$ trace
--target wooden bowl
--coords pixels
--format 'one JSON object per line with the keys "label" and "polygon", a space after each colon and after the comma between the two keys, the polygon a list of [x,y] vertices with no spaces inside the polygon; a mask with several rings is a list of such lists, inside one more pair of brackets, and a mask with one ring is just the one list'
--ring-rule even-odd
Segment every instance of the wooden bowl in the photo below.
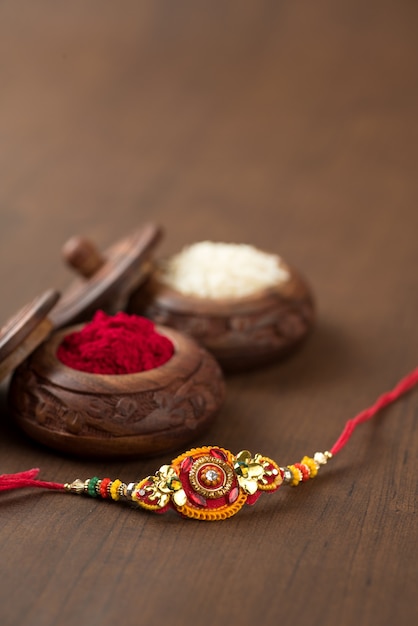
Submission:
{"label": "wooden bowl", "polygon": [[221,371],[214,358],[191,339],[171,329],[158,327],[158,332],[168,337],[174,345],[175,352],[172,358],[162,366],[145,372],[123,375],[102,375],[85,373],[65,366],[56,356],[57,349],[65,336],[83,326],[76,326],[56,333],[36,350],[14,373],[10,386],[9,399],[16,421],[30,437],[52,448],[78,455],[96,457],[150,456],[181,448],[208,427],[224,400],[225,386]]}
{"label": "wooden bowl", "polygon": [[147,316],[158,324],[162,324],[188,334],[194,338],[214,355],[225,371],[236,371],[256,367],[283,357],[301,343],[313,326],[315,315],[313,296],[306,282],[296,270],[286,265],[289,275],[287,281],[245,297],[222,299],[214,299],[195,297],[183,294],[163,284],[158,268],[139,290],[132,294],[128,306],[130,312]]}

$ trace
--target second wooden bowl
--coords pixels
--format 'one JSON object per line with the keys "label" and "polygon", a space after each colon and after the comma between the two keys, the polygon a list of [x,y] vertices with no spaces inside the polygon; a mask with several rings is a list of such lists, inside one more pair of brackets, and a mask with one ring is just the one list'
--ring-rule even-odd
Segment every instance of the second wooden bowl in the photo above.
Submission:
{"label": "second wooden bowl", "polygon": [[188,334],[211,352],[226,371],[244,370],[262,365],[284,357],[304,340],[314,324],[315,313],[313,296],[310,289],[305,281],[296,270],[286,265],[289,273],[288,280],[270,288],[264,289],[246,297],[214,299],[196,297],[183,294],[166,285],[160,280],[158,268],[141,288],[131,296],[128,308],[130,312],[147,316],[156,323],[171,327]]}

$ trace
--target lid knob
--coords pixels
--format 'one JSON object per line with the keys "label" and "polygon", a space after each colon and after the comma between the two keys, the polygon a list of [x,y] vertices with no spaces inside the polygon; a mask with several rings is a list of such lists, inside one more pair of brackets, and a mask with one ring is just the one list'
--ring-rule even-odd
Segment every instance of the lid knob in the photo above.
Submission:
{"label": "lid knob", "polygon": [[117,242],[101,253],[88,238],[76,236],[68,240],[62,251],[65,260],[79,275],[64,292],[62,297],[52,312],[50,317],[55,329],[85,321],[91,318],[95,311],[102,309],[112,314],[126,307],[129,297],[146,279],[152,271],[151,255],[162,235],[162,229],[156,224],[148,223]]}
{"label": "lid knob", "polygon": [[62,251],[63,256],[67,264],[77,271],[76,272],[85,278],[90,278],[104,265],[106,261],[92,241],[84,237],[78,236],[72,236],[64,245]]}

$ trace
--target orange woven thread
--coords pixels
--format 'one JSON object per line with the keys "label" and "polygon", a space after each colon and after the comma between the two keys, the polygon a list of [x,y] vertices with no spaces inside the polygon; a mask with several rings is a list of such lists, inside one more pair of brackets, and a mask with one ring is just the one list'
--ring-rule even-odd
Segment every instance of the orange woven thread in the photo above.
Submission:
{"label": "orange woven thread", "polygon": [[234,503],[225,505],[217,509],[203,509],[201,510],[190,506],[186,504],[181,507],[177,507],[177,511],[183,515],[190,518],[208,521],[216,521],[229,518],[237,513],[245,503],[247,499],[247,494],[241,492]]}

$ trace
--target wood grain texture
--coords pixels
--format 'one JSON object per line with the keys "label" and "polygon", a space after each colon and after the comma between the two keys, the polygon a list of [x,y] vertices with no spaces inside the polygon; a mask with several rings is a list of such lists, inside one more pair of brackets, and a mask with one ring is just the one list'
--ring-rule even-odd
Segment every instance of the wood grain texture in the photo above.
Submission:
{"label": "wood grain texture", "polygon": [[[418,136],[417,7],[415,2],[384,0],[206,3],[188,1],[59,3],[6,0],[0,5],[0,217],[0,317],[4,321],[42,290],[67,286],[70,277],[60,258],[61,245],[76,232],[90,237],[103,249],[149,220],[162,224],[166,233],[160,254],[176,253],[183,245],[204,239],[246,242],[278,253],[305,273],[318,300],[318,326],[304,347],[286,363],[228,378],[227,402],[209,434],[195,443],[221,445],[235,452],[247,448],[287,464],[332,445],[346,421],[417,365],[418,183],[416,173]],[[311,624],[353,626],[405,624],[416,622],[416,525],[417,394],[416,390],[357,432],[348,447],[311,483],[267,497],[229,521],[211,524],[147,515],[125,507],[53,493],[19,492],[1,495],[0,620],[3,626],[109,626],[123,619],[125,625],[195,624]],[[107,475],[129,481],[151,473],[168,458],[111,462],[83,461],[51,452],[26,438],[10,419],[3,384],[1,398],[0,445],[1,473],[40,466],[43,478],[58,481]]]}

